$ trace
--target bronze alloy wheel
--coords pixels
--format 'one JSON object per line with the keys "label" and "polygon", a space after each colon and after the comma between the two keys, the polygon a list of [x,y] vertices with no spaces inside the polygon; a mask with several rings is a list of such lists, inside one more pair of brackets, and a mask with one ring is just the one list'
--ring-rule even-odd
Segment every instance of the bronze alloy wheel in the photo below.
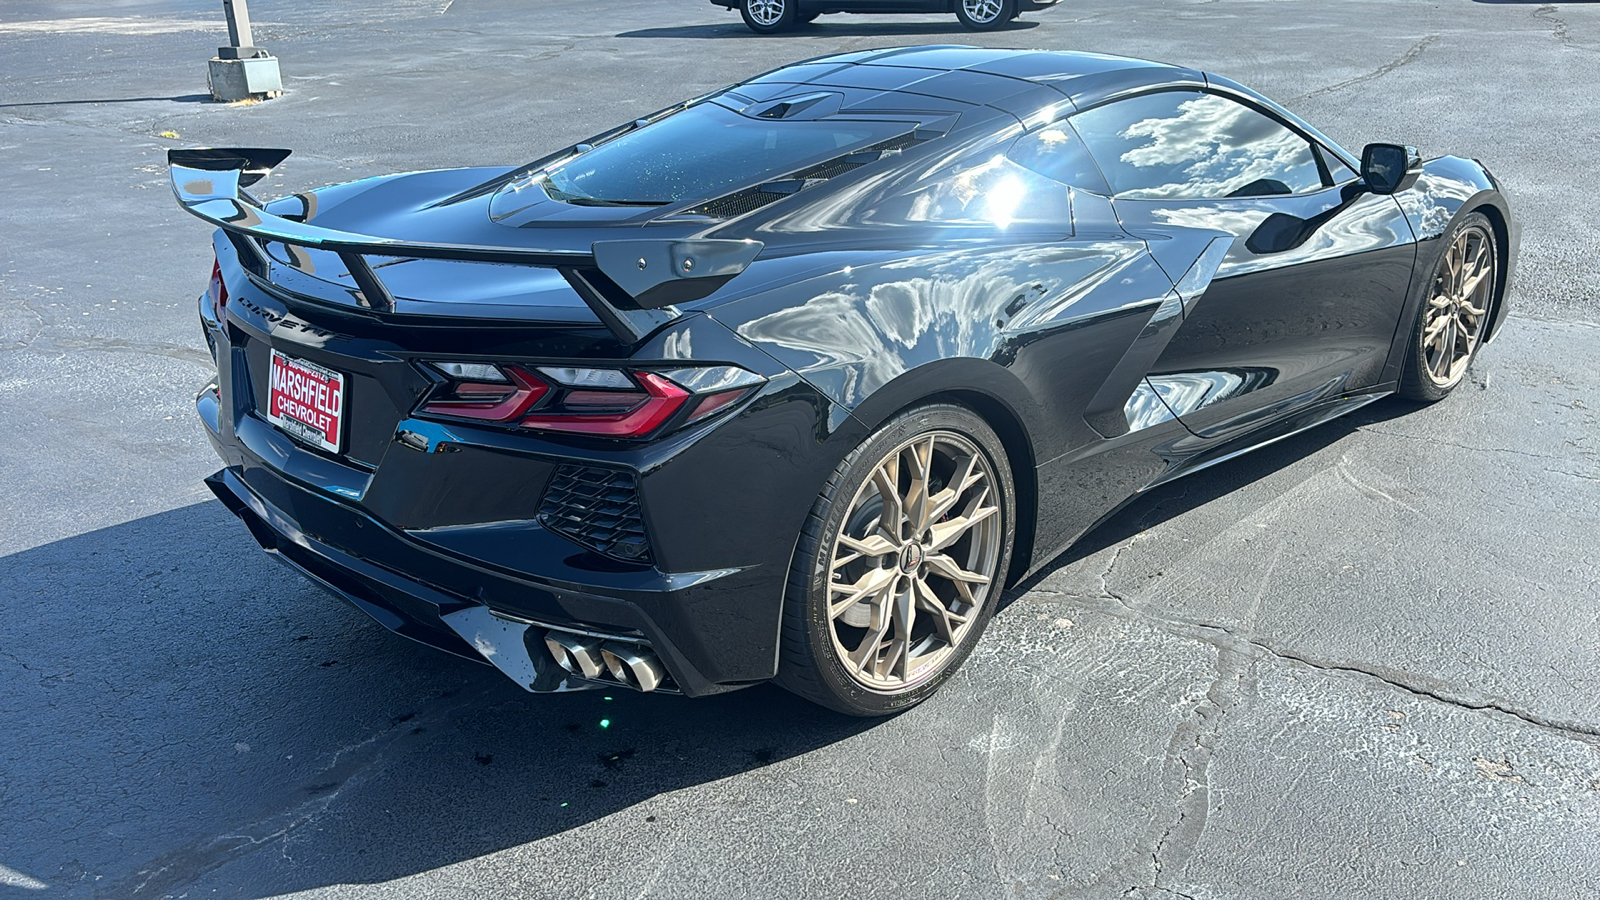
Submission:
{"label": "bronze alloy wheel", "polygon": [[1480,211],[1466,214],[1448,235],[1427,298],[1418,314],[1400,393],[1412,400],[1438,401],[1463,380],[1487,332],[1498,285],[1500,258],[1494,227]]}
{"label": "bronze alloy wheel", "polygon": [[933,403],[896,416],[842,461],[823,493],[797,550],[779,682],[805,697],[854,715],[883,715],[914,705],[933,693],[953,673],[976,643],[1003,587],[1011,556],[1013,488],[1010,466],[998,437],[983,419],[964,407]]}
{"label": "bronze alloy wheel", "polygon": [[914,687],[938,671],[970,633],[975,611],[982,608],[995,583],[1001,543],[1000,518],[992,470],[984,455],[969,439],[953,432],[937,431],[901,444],[879,461],[857,494],[834,545],[830,565],[828,616],[833,647],[853,679],[870,690],[891,691]]}
{"label": "bronze alloy wheel", "polygon": [[1493,235],[1485,224],[1471,223],[1458,231],[1441,262],[1425,312],[1422,340],[1422,368],[1436,385],[1447,390],[1462,380],[1482,336],[1496,283],[1496,255]]}

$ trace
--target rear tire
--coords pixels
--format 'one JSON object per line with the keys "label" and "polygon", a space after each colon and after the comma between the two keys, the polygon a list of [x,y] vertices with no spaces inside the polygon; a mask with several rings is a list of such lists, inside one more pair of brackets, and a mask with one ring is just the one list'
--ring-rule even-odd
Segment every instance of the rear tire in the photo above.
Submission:
{"label": "rear tire", "polygon": [[1501,258],[1495,230],[1485,214],[1475,211],[1462,217],[1444,240],[1444,249],[1413,326],[1398,394],[1408,399],[1425,402],[1439,401],[1464,380],[1488,327],[1496,296]]}
{"label": "rear tire", "polygon": [[986,31],[995,30],[1005,26],[1018,15],[1017,0],[957,0],[955,9],[958,20],[967,29],[975,31]]}
{"label": "rear tire", "polygon": [[770,34],[779,33],[793,28],[797,20],[797,0],[740,0],[740,13],[746,25],[753,31],[760,34]]}
{"label": "rear tire", "polygon": [[841,461],[814,506],[798,542],[787,589],[778,683],[795,694],[843,713],[859,716],[887,716],[916,705],[935,693],[969,655],[995,607],[1009,570],[1014,530],[1014,481],[1002,443],[985,421],[964,407],[940,403],[913,408],[889,421]]}

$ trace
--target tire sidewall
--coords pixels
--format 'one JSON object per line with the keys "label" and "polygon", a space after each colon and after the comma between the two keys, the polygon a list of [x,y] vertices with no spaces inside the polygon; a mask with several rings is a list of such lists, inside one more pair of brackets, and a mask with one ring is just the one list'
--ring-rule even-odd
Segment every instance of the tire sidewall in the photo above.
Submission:
{"label": "tire sidewall", "polygon": [[[795,562],[804,567],[803,596],[795,598],[805,617],[806,644],[816,672],[839,702],[834,707],[856,715],[880,716],[912,707],[933,694],[960,667],[977,643],[1002,594],[1014,547],[1015,522],[1014,480],[1004,448],[995,432],[978,416],[961,406],[941,404],[920,407],[899,415],[866,440],[844,463],[847,468],[832,494],[818,501],[827,508],[819,511],[822,525],[814,541]],[[897,446],[925,432],[951,430],[967,438],[984,454],[1000,486],[1002,544],[994,582],[965,639],[935,675],[910,690],[890,694],[870,690],[853,679],[834,650],[828,610],[830,573],[828,567],[834,540],[857,495],[881,459]]]}
{"label": "tire sidewall", "polygon": [[[1403,369],[1400,395],[1408,399],[1425,402],[1433,402],[1444,398],[1467,378],[1465,373],[1460,381],[1447,387],[1437,384],[1423,369],[1425,362],[1424,336],[1428,309],[1436,279],[1450,248],[1462,232],[1472,225],[1478,225],[1487,233],[1497,268],[1494,290],[1498,292],[1499,268],[1504,265],[1498,234],[1487,216],[1476,209],[1459,217],[1439,240],[1439,251],[1431,262],[1414,318],[1407,346],[1407,361]],[[1471,371],[1499,299],[1493,294],[1466,370]]]}

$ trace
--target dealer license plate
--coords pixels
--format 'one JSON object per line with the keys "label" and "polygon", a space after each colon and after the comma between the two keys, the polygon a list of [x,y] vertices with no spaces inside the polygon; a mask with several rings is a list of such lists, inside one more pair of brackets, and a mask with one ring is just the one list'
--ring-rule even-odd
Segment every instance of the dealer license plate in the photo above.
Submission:
{"label": "dealer license plate", "polygon": [[334,453],[339,452],[343,437],[342,420],[345,396],[345,375],[307,361],[288,356],[274,349],[271,355],[270,388],[268,394],[267,418],[271,423],[298,440]]}

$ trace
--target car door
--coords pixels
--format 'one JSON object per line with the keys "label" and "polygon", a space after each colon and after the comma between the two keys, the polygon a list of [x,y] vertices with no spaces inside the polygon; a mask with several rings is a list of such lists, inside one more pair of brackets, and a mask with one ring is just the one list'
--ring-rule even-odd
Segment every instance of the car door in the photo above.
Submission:
{"label": "car door", "polygon": [[[1185,88],[1144,94],[1085,110],[1069,118],[1107,178],[1118,220],[1128,232],[1144,238],[1184,295],[1183,321],[1149,373],[1150,383],[1185,424],[1200,437],[1225,439],[1329,399],[1377,386],[1402,308],[1415,257],[1414,237],[1394,199],[1356,190],[1356,174],[1331,151],[1264,110],[1222,94]],[[1221,236],[1226,250],[1203,294],[1184,290],[1183,279],[1203,244]]]}

